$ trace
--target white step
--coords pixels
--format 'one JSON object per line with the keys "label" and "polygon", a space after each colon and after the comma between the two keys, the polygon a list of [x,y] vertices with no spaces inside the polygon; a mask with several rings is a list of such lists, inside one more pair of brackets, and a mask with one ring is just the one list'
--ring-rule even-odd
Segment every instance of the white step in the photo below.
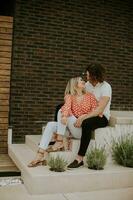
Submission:
{"label": "white step", "polygon": [[121,189],[105,190],[98,191],[84,192],[83,193],[79,192],[75,193],[65,194],[66,199],[69,200],[82,200],[80,199],[85,200],[133,200],[133,188],[123,188]]}
{"label": "white step", "polygon": [[133,125],[133,111],[115,111],[111,110],[111,115],[110,120],[109,122],[110,126],[115,126],[116,124],[119,125],[123,125],[125,124],[130,125],[128,124],[132,125]]}
{"label": "white step", "polygon": [[38,145],[40,141],[41,137],[41,135],[26,135],[25,138],[25,142],[33,151],[37,152],[38,148]]}
{"label": "white step", "polygon": [[99,171],[91,170],[86,167],[82,167],[77,169],[68,170],[64,172],[61,173],[55,172],[50,171],[48,166],[41,166],[34,168],[28,168],[27,165],[30,161],[34,158],[35,154],[27,145],[23,144],[11,144],[13,145],[9,145],[9,154],[10,156],[16,164],[21,171],[23,180],[26,187],[31,194],[47,194],[58,193],[63,192],[61,193],[82,192],[86,192],[98,190],[115,189],[133,187],[133,169],[112,165],[114,166],[106,166],[104,170]]}

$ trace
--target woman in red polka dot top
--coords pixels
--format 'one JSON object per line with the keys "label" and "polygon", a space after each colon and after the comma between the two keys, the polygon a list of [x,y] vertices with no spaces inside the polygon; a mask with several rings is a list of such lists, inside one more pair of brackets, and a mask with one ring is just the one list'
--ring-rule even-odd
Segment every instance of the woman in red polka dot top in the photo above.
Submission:
{"label": "woman in red polka dot top", "polygon": [[[58,118],[57,122],[48,122],[44,131],[39,145],[39,149],[38,151],[35,159],[29,163],[28,167],[34,167],[43,163],[46,158],[48,153],[52,151],[59,151],[64,149],[63,141],[63,137],[65,134],[68,128],[71,133],[71,135],[75,138],[81,138],[81,134],[82,132],[81,127],[75,127],[75,125],[74,125],[76,121],[79,117],[83,117],[83,118],[90,112],[94,110],[97,106],[97,101],[93,94],[89,93],[85,91],[85,84],[84,80],[80,77],[75,77],[77,78],[72,78],[68,81],[65,92],[65,96],[64,98],[65,102],[63,106],[61,108],[58,113]],[[50,142],[52,137],[55,133],[57,134],[57,138],[56,142],[52,147],[48,147],[49,143]]]}
{"label": "woman in red polka dot top", "polygon": [[90,93],[85,91],[85,81],[80,77],[75,77],[77,78],[72,78],[68,83],[65,92],[65,103],[62,107],[61,109],[62,117],[65,118],[66,118],[73,115],[77,118],[83,115],[87,114],[95,109],[97,105],[97,101],[93,94]]}

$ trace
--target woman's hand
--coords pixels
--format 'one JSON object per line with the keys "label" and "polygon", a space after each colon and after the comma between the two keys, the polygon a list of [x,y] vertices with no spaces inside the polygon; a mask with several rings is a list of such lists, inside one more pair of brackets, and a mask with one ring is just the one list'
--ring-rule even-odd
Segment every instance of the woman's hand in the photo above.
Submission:
{"label": "woman's hand", "polygon": [[67,117],[63,116],[62,118],[61,116],[61,123],[65,125],[67,124]]}
{"label": "woman's hand", "polygon": [[83,115],[79,117],[78,118],[75,123],[74,126],[78,128],[81,127],[83,120],[86,119],[86,115]]}

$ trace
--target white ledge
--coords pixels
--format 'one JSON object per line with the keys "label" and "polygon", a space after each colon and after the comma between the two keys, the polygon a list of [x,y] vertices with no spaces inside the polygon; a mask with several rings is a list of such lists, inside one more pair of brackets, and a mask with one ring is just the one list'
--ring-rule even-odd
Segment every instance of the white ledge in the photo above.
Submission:
{"label": "white ledge", "polygon": [[110,122],[109,121],[110,126],[115,126],[117,124],[133,124],[133,111],[113,111],[112,109],[111,113]]}

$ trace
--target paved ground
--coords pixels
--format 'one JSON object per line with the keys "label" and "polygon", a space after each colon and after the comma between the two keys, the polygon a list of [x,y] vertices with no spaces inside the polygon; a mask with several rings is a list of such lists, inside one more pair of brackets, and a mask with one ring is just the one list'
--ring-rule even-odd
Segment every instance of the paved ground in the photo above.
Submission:
{"label": "paved ground", "polygon": [[81,193],[81,192],[62,194],[63,193],[57,194],[38,195],[29,195],[23,184],[18,184],[20,185],[16,185],[6,186],[0,187],[0,199],[3,200],[15,200],[13,199],[20,200],[113,200],[132,200],[133,198],[133,188],[121,189],[110,190],[87,192]]}
{"label": "paved ground", "polygon": [[0,199],[3,200],[15,200],[13,199],[20,200],[66,200],[66,199],[63,194],[41,195],[34,195],[34,196],[27,193],[27,192],[23,184],[19,185],[13,186],[5,186],[0,188]]}
{"label": "paved ground", "polygon": [[[113,200],[133,200],[133,187],[131,188],[118,189],[110,190],[94,191],[88,192],[84,192],[66,193],[67,194],[60,193],[56,194],[38,195],[30,195],[25,188],[22,181],[20,177],[12,177],[6,178],[0,177],[0,200]],[[11,166],[9,168],[14,165],[10,159],[9,157],[4,155],[5,156],[3,157],[0,156],[0,160],[3,160],[4,157],[4,159],[4,162],[0,162],[2,167],[1,170],[3,170],[3,167],[7,166],[7,164]]]}
{"label": "paved ground", "polygon": [[23,183],[22,179],[20,178],[22,177],[18,177],[14,176],[16,177],[0,177],[0,187],[7,186],[12,186],[10,185],[14,186],[12,185],[18,185]]}

